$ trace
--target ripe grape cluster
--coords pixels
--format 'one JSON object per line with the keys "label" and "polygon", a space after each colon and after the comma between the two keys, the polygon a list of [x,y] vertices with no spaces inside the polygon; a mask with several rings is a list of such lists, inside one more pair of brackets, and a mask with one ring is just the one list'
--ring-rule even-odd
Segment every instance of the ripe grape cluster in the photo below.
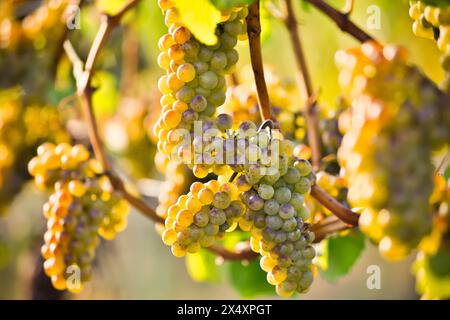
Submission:
{"label": "ripe grape cluster", "polygon": [[[34,177],[35,183],[40,189],[49,189],[52,193],[43,207],[43,212],[47,222],[47,230],[44,236],[44,244],[41,249],[42,255],[45,259],[44,266],[45,273],[50,277],[53,285],[57,289],[78,292],[82,289],[84,283],[90,279],[92,262],[95,257],[96,249],[100,242],[99,235],[105,239],[110,240],[126,227],[128,210],[128,204],[114,192],[109,178],[102,173],[101,167],[97,161],[90,158],[90,154],[84,146],[80,145],[72,146],[64,143],[57,145],[47,143],[40,146],[37,151],[37,156],[30,161],[28,167],[30,174]],[[69,281],[71,275],[69,267],[78,267],[80,279]]]}
{"label": "ripe grape cluster", "polygon": [[413,26],[414,35],[436,41],[438,47],[443,53],[441,60],[441,64],[443,68],[447,73],[446,78],[442,86],[444,90],[448,91],[450,88],[450,25],[450,6],[447,2],[439,6],[438,5],[425,0],[417,1],[410,1],[410,8],[409,12],[410,16],[414,21]]}
{"label": "ripe grape cluster", "polygon": [[304,203],[304,196],[309,193],[311,187],[312,173],[311,165],[305,160],[297,160],[291,157],[288,161],[284,161],[278,170],[272,172],[261,166],[256,171],[254,166],[250,166],[237,177],[236,183],[242,194],[242,200],[249,209],[239,223],[241,229],[252,232],[250,242],[252,250],[262,255],[260,263],[262,269],[267,272],[267,281],[271,284],[276,286],[276,292],[283,297],[289,297],[295,292],[303,293],[307,291],[313,281],[312,260],[315,256],[315,250],[311,245],[314,239],[314,234],[310,229],[310,225],[304,221],[309,218],[309,212]]}
{"label": "ripe grape cluster", "polygon": [[405,53],[402,49],[391,46],[382,47],[369,41],[360,48],[339,52],[336,56],[337,63],[341,69],[340,80],[353,102],[351,109],[345,112],[340,127],[345,134],[338,155],[340,163],[344,169],[349,183],[348,198],[352,205],[367,207],[360,217],[360,226],[362,230],[379,243],[380,252],[387,258],[395,260],[404,257],[411,249],[416,247],[421,239],[431,231],[431,218],[428,200],[433,188],[433,169],[431,165],[431,156],[432,146],[439,145],[448,141],[448,133],[438,128],[439,118],[446,117],[439,108],[442,94],[414,68],[406,64]]}
{"label": "ripe grape cluster", "polygon": [[217,240],[223,238],[225,232],[233,231],[237,226],[238,220],[244,213],[246,209],[242,202],[239,199],[239,193],[237,188],[234,184],[226,182],[222,183],[216,180],[211,180],[204,184],[200,182],[195,182],[191,185],[189,194],[180,196],[175,204],[169,207],[165,224],[166,228],[162,235],[163,242],[167,245],[171,246],[171,250],[174,256],[178,257],[182,257],[187,253],[193,253],[198,252],[201,248],[210,246]]}
{"label": "ripe grape cluster", "polygon": [[422,241],[413,269],[416,276],[416,283],[417,291],[422,294],[425,299],[446,299],[450,298],[450,199],[450,189],[449,182],[442,176],[437,175],[435,178],[435,184],[434,191],[430,199],[430,202],[435,212],[432,234]]}
{"label": "ripe grape cluster", "polygon": [[[199,128],[200,134],[215,118],[216,109],[226,101],[226,83],[224,75],[232,70],[239,57],[237,52],[234,48],[237,43],[238,38],[246,33],[245,18],[248,12],[246,7],[233,9],[228,12],[223,12],[222,22],[216,28],[217,43],[212,46],[205,45],[198,41],[185,26],[183,26],[176,8],[170,0],[163,0],[158,2],[163,11],[169,32],[160,38],[159,45],[161,52],[158,58],[158,63],[167,73],[159,79],[158,86],[162,94],[161,101],[162,109],[161,116],[154,127],[155,135],[159,136],[158,148],[171,158],[183,152],[180,142],[192,141],[194,137],[181,135],[177,129],[185,129],[188,135],[194,133],[194,122],[198,120],[203,122],[202,127]],[[198,176],[204,176],[203,172],[199,172]],[[189,164],[193,165],[193,158]]]}

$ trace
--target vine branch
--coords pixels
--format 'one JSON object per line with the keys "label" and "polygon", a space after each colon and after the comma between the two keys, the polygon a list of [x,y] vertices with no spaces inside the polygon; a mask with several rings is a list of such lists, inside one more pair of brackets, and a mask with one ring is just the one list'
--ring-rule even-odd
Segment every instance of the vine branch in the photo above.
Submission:
{"label": "vine branch", "polygon": [[123,7],[117,14],[111,15],[103,14],[102,22],[89,52],[86,64],[83,63],[77,54],[69,40],[64,41],[64,48],[69,59],[73,65],[73,73],[76,80],[77,93],[81,101],[82,110],[88,126],[88,132],[90,141],[96,158],[101,164],[104,170],[109,174],[115,189],[121,192],[125,199],[142,214],[156,222],[163,223],[164,221],[161,217],[140,198],[133,195],[126,188],[123,182],[116,174],[112,172],[112,167],[105,153],[98,129],[96,118],[93,110],[92,97],[95,90],[92,86],[91,82],[96,61],[100,51],[104,45],[111,32],[120,22],[124,14],[138,3],[140,0],[132,0]]}
{"label": "vine branch", "polygon": [[359,215],[348,208],[332,197],[324,190],[316,184],[314,184],[311,189],[311,196],[313,197],[320,203],[329,210],[337,217],[344,222],[351,225],[356,226],[358,225]]}
{"label": "vine branch", "polygon": [[378,42],[374,38],[359,27],[352,21],[349,18],[349,12],[344,13],[334,8],[322,0],[305,0],[308,2],[326,15],[333,20],[340,29],[344,32],[348,33],[361,42],[371,41]]}
{"label": "vine branch", "polygon": [[[257,91],[258,101],[260,101],[260,110],[264,120],[271,119],[265,117],[264,114],[267,114],[271,115],[269,98],[267,92],[267,88],[264,77],[264,71],[262,61],[262,57],[260,41],[260,36],[259,36],[261,29],[259,17],[259,1],[255,1],[252,5],[249,6],[249,14],[247,18],[247,25],[249,39],[251,60],[254,74]],[[337,217],[344,222],[354,226],[358,225],[359,215],[347,208],[331,196],[317,185],[313,185],[311,189],[311,196],[328,209]],[[305,83],[305,89],[312,93],[310,80]],[[303,72],[306,65],[303,57],[303,61],[300,65],[301,72]],[[292,20],[292,15],[290,24],[294,23],[296,28],[296,20]],[[298,45],[298,36],[295,41]],[[291,8],[291,15],[292,13],[292,6]],[[306,77],[309,79],[308,74]]]}
{"label": "vine branch", "polygon": [[285,0],[286,11],[285,18],[283,21],[287,30],[288,30],[293,49],[298,72],[297,73],[297,82],[299,89],[303,96],[307,98],[307,102],[306,109],[304,113],[306,120],[308,135],[308,142],[312,151],[312,164],[315,169],[319,169],[322,156],[321,153],[321,140],[319,128],[319,123],[317,106],[317,102],[314,95],[312,83],[302,46],[298,29],[298,23],[292,4],[292,0]]}
{"label": "vine branch", "polygon": [[257,0],[249,6],[249,12],[246,19],[251,61],[257,92],[257,97],[262,120],[275,120],[272,115],[269,97],[264,75],[263,63],[261,45],[261,35],[260,13],[259,0]]}

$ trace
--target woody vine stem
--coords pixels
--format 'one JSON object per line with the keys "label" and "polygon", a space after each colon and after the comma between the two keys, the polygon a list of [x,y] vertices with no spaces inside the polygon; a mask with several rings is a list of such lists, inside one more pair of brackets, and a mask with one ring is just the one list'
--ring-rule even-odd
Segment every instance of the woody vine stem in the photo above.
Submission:
{"label": "woody vine stem", "polygon": [[[77,94],[80,99],[82,112],[88,127],[89,138],[95,156],[111,179],[114,187],[137,211],[156,223],[164,223],[164,219],[156,214],[155,210],[138,196],[128,191],[124,183],[115,172],[107,156],[98,130],[96,118],[93,109],[92,96],[95,90],[91,83],[95,68],[95,64],[100,53],[113,29],[119,25],[123,16],[138,4],[140,0],[131,0],[123,8],[113,15],[102,13],[101,18],[101,24],[90,49],[85,64],[81,61],[69,40],[65,40],[63,46],[66,53],[73,66],[73,72],[77,87]],[[261,28],[259,16],[259,1],[255,1],[249,8],[249,15],[247,19],[250,53],[257,89],[257,94],[262,118],[275,120],[272,115],[267,87],[265,82],[260,38]],[[317,185],[312,185],[311,195],[320,203],[331,211],[334,215],[323,220],[313,225],[317,243],[328,235],[358,225],[358,215],[347,208],[329,195]],[[286,24],[290,33],[299,72],[299,86],[303,87],[307,93],[309,114],[314,116],[307,118],[313,137],[317,124],[317,116],[315,116],[313,93],[301,48],[299,36],[296,31],[297,25],[291,4],[291,0],[286,0],[287,9]],[[342,13],[320,0],[306,0],[335,21],[341,30],[348,33],[360,41],[374,40],[351,21],[346,13]],[[220,246],[214,245],[207,249],[226,260],[250,260],[256,258],[257,254],[251,251],[248,245],[238,247],[233,252]],[[320,140],[310,141],[316,164],[320,163]]]}

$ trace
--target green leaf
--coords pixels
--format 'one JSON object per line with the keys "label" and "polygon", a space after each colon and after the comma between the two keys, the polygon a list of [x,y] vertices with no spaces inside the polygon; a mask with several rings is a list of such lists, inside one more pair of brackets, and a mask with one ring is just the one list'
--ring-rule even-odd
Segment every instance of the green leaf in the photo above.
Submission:
{"label": "green leaf", "polygon": [[208,0],[176,0],[175,5],[177,8],[182,22],[194,35],[198,40],[207,45],[215,45],[217,42],[217,38],[215,34],[216,27],[221,18],[221,12]]}
{"label": "green leaf", "polygon": [[228,9],[233,7],[237,7],[245,5],[249,5],[255,1],[256,0],[211,0],[211,4],[212,2],[217,9],[223,10]]}
{"label": "green leaf", "polygon": [[274,294],[274,287],[269,284],[266,279],[266,273],[260,268],[259,263],[259,259],[253,261],[247,265],[244,265],[240,262],[230,262],[228,267],[229,281],[233,288],[237,290],[242,297],[246,298],[250,298],[254,297],[258,295],[269,294]]}
{"label": "green leaf", "polygon": [[334,283],[340,278],[347,275],[361,254],[365,247],[365,237],[360,231],[352,231],[345,235],[338,235],[331,238],[327,239],[322,242],[322,254],[318,259],[318,263],[322,277],[328,281]]}
{"label": "green leaf", "polygon": [[210,252],[206,250],[201,250],[200,252],[193,254],[188,254],[186,257],[186,265],[188,273],[193,280],[200,282],[219,282],[221,279],[221,274],[219,268],[215,262],[216,256]]}
{"label": "green leaf", "polygon": [[272,34],[272,25],[273,17],[270,13],[266,8],[265,6],[261,6],[260,14],[261,32],[261,43],[263,44],[269,39]]}
{"label": "green leaf", "polygon": [[118,101],[117,83],[117,79],[115,78],[114,74],[103,71],[97,71],[92,81],[93,86],[98,88],[93,95],[93,104],[95,112],[99,116],[103,116],[112,114],[116,109]]}
{"label": "green leaf", "polygon": [[447,182],[450,178],[450,165],[448,165],[444,172],[444,177]]}

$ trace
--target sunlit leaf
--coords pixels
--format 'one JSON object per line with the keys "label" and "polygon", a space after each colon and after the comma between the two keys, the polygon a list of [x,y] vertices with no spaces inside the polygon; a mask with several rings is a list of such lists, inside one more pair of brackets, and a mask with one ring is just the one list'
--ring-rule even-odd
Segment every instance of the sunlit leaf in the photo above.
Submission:
{"label": "sunlit leaf", "polygon": [[217,40],[215,33],[215,29],[221,18],[221,12],[208,0],[198,0],[194,1],[188,0],[176,0],[175,4],[179,12],[182,23],[192,32],[197,39],[207,45],[212,45],[216,44]]}
{"label": "sunlit leaf", "polygon": [[444,177],[446,181],[447,179],[447,182],[450,178],[450,165],[448,165],[444,172]]}
{"label": "sunlit leaf", "polygon": [[101,116],[113,113],[117,106],[118,99],[117,84],[117,80],[113,74],[107,72],[101,71],[97,71],[93,79],[93,86],[98,88],[93,95],[93,101],[94,109],[97,115]]}
{"label": "sunlit leaf", "polygon": [[261,32],[261,41],[263,44],[269,39],[272,34],[272,22],[273,18],[272,16],[265,7],[266,6],[261,6],[260,14]]}
{"label": "sunlit leaf", "polygon": [[322,254],[318,259],[318,263],[322,277],[328,281],[334,283],[340,278],[348,274],[360,256],[365,247],[365,237],[358,231],[353,231],[345,235],[338,235],[330,238],[322,242]]}
{"label": "sunlit leaf", "polygon": [[96,0],[96,6],[100,11],[105,12],[109,14],[114,14],[116,13],[126,5],[131,0]]}
{"label": "sunlit leaf", "polygon": [[247,298],[251,298],[259,295],[270,294],[274,294],[274,287],[269,284],[266,279],[266,273],[260,268],[259,263],[259,258],[244,266],[241,262],[230,262],[228,268],[229,277],[230,283],[234,289],[236,289],[242,297]]}
{"label": "sunlit leaf", "polygon": [[221,277],[219,268],[215,262],[216,256],[208,251],[202,249],[200,252],[193,254],[188,254],[186,257],[186,264],[187,270],[191,278],[196,281],[203,282],[207,281],[210,282],[216,282],[220,281]]}

